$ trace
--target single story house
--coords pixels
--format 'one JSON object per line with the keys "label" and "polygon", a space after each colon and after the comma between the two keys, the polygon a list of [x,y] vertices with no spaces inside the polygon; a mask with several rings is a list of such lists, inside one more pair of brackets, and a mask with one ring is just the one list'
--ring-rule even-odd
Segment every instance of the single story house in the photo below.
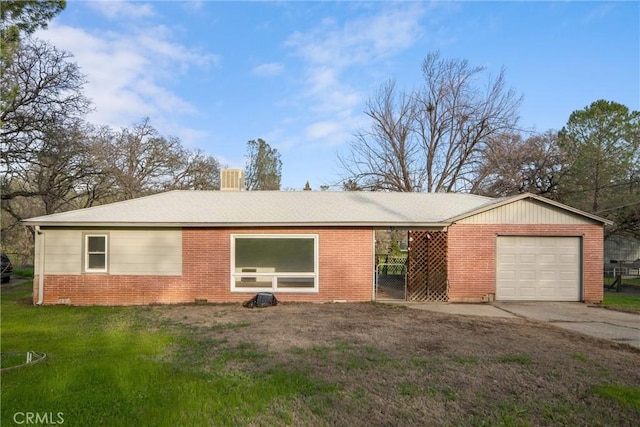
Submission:
{"label": "single story house", "polygon": [[501,300],[533,301],[538,300],[600,302],[603,296],[603,227],[609,221],[530,193],[499,199],[467,194],[447,193],[331,192],[172,191],[136,199],[24,220],[36,229],[34,297],[35,304],[110,305],[245,301],[259,291],[274,292],[281,301],[331,302],[336,301],[370,301],[376,299],[375,229],[400,229],[409,231],[409,267],[406,274],[406,299],[422,301],[436,299],[454,302],[475,302]]}

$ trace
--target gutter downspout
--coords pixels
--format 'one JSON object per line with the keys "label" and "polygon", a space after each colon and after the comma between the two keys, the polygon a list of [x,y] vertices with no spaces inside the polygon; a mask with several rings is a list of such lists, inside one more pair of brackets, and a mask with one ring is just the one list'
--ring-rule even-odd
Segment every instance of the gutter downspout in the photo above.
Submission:
{"label": "gutter downspout", "polygon": [[37,239],[39,247],[38,272],[38,300],[35,305],[41,306],[43,304],[44,296],[44,262],[45,236],[44,232],[40,228],[40,226],[35,226],[35,230],[37,234]]}

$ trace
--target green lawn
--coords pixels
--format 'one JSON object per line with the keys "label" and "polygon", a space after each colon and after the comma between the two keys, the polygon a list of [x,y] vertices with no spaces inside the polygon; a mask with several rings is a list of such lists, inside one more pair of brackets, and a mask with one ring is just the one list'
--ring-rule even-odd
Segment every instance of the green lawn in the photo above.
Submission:
{"label": "green lawn", "polygon": [[527,321],[451,316],[383,304],[280,304],[274,308],[247,310],[237,304],[187,305],[150,307],[80,307],[31,305],[31,282],[2,286],[1,319],[2,368],[14,362],[17,352],[47,352],[45,362],[2,373],[0,425],[24,425],[26,412],[48,417],[48,423],[72,426],[152,426],[393,425],[473,425],[481,426],[550,425],[635,425],[640,416],[640,374],[637,370],[638,351]]}
{"label": "green lawn", "polygon": [[[2,374],[2,426],[14,425],[15,413],[36,412],[42,416],[51,412],[56,418],[60,412],[65,425],[88,426],[92,425],[123,426],[236,425],[245,423],[275,401],[288,396],[331,392],[332,386],[313,381],[303,373],[278,369],[251,376],[223,369],[225,364],[236,358],[256,357],[250,354],[226,354],[204,370],[198,360],[199,354],[207,350],[190,339],[188,331],[182,334],[167,331],[159,325],[152,325],[137,314],[145,308],[125,307],[71,307],[63,306],[35,307],[28,305],[30,283],[2,292],[2,352],[31,351],[46,351],[48,358],[46,362]],[[16,421],[24,421],[20,413]],[[283,411],[284,423],[288,416]]]}
{"label": "green lawn", "polygon": [[16,277],[20,277],[33,278],[34,276],[34,271],[33,267],[19,268],[21,267],[14,267],[13,272],[13,276]]}
{"label": "green lawn", "polygon": [[635,294],[617,293],[609,291],[605,291],[604,297],[602,305],[607,308],[622,311],[633,312],[640,313],[640,293]]}

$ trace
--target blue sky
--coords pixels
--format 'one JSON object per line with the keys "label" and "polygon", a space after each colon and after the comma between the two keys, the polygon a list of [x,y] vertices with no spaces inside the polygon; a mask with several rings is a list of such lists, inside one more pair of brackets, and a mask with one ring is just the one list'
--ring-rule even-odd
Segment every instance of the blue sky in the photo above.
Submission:
{"label": "blue sky", "polygon": [[428,53],[439,49],[443,58],[461,58],[487,69],[487,74],[496,75],[504,67],[508,84],[524,97],[520,112],[522,128],[539,130],[560,129],[572,113],[599,99],[615,101],[640,111],[640,3],[636,1],[548,2],[446,2],[284,2],[142,1],[69,1],[65,10],[37,37],[51,41],[56,47],[71,52],[87,78],[85,93],[95,103],[90,122],[121,128],[148,116],[162,135],[179,137],[187,147],[201,149],[230,167],[243,167],[247,140],[262,138],[282,153],[284,189],[302,189],[307,179],[314,190],[338,180],[337,153],[345,149],[355,132],[368,124],[363,113],[366,101],[385,80],[395,79],[399,88],[409,90],[421,85],[421,62]]}

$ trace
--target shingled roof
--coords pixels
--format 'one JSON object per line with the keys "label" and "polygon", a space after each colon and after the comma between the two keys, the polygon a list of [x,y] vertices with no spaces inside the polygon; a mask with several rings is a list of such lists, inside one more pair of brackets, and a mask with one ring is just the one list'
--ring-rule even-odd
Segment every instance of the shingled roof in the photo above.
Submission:
{"label": "shingled roof", "polygon": [[339,226],[350,225],[396,227],[408,226],[417,227],[444,226],[450,223],[449,219],[494,203],[497,199],[468,194],[452,193],[337,192],[238,191],[234,192],[208,191],[185,191],[177,190],[115,203],[28,219],[22,222],[29,225],[52,226],[178,226],[182,227],[221,226]]}

